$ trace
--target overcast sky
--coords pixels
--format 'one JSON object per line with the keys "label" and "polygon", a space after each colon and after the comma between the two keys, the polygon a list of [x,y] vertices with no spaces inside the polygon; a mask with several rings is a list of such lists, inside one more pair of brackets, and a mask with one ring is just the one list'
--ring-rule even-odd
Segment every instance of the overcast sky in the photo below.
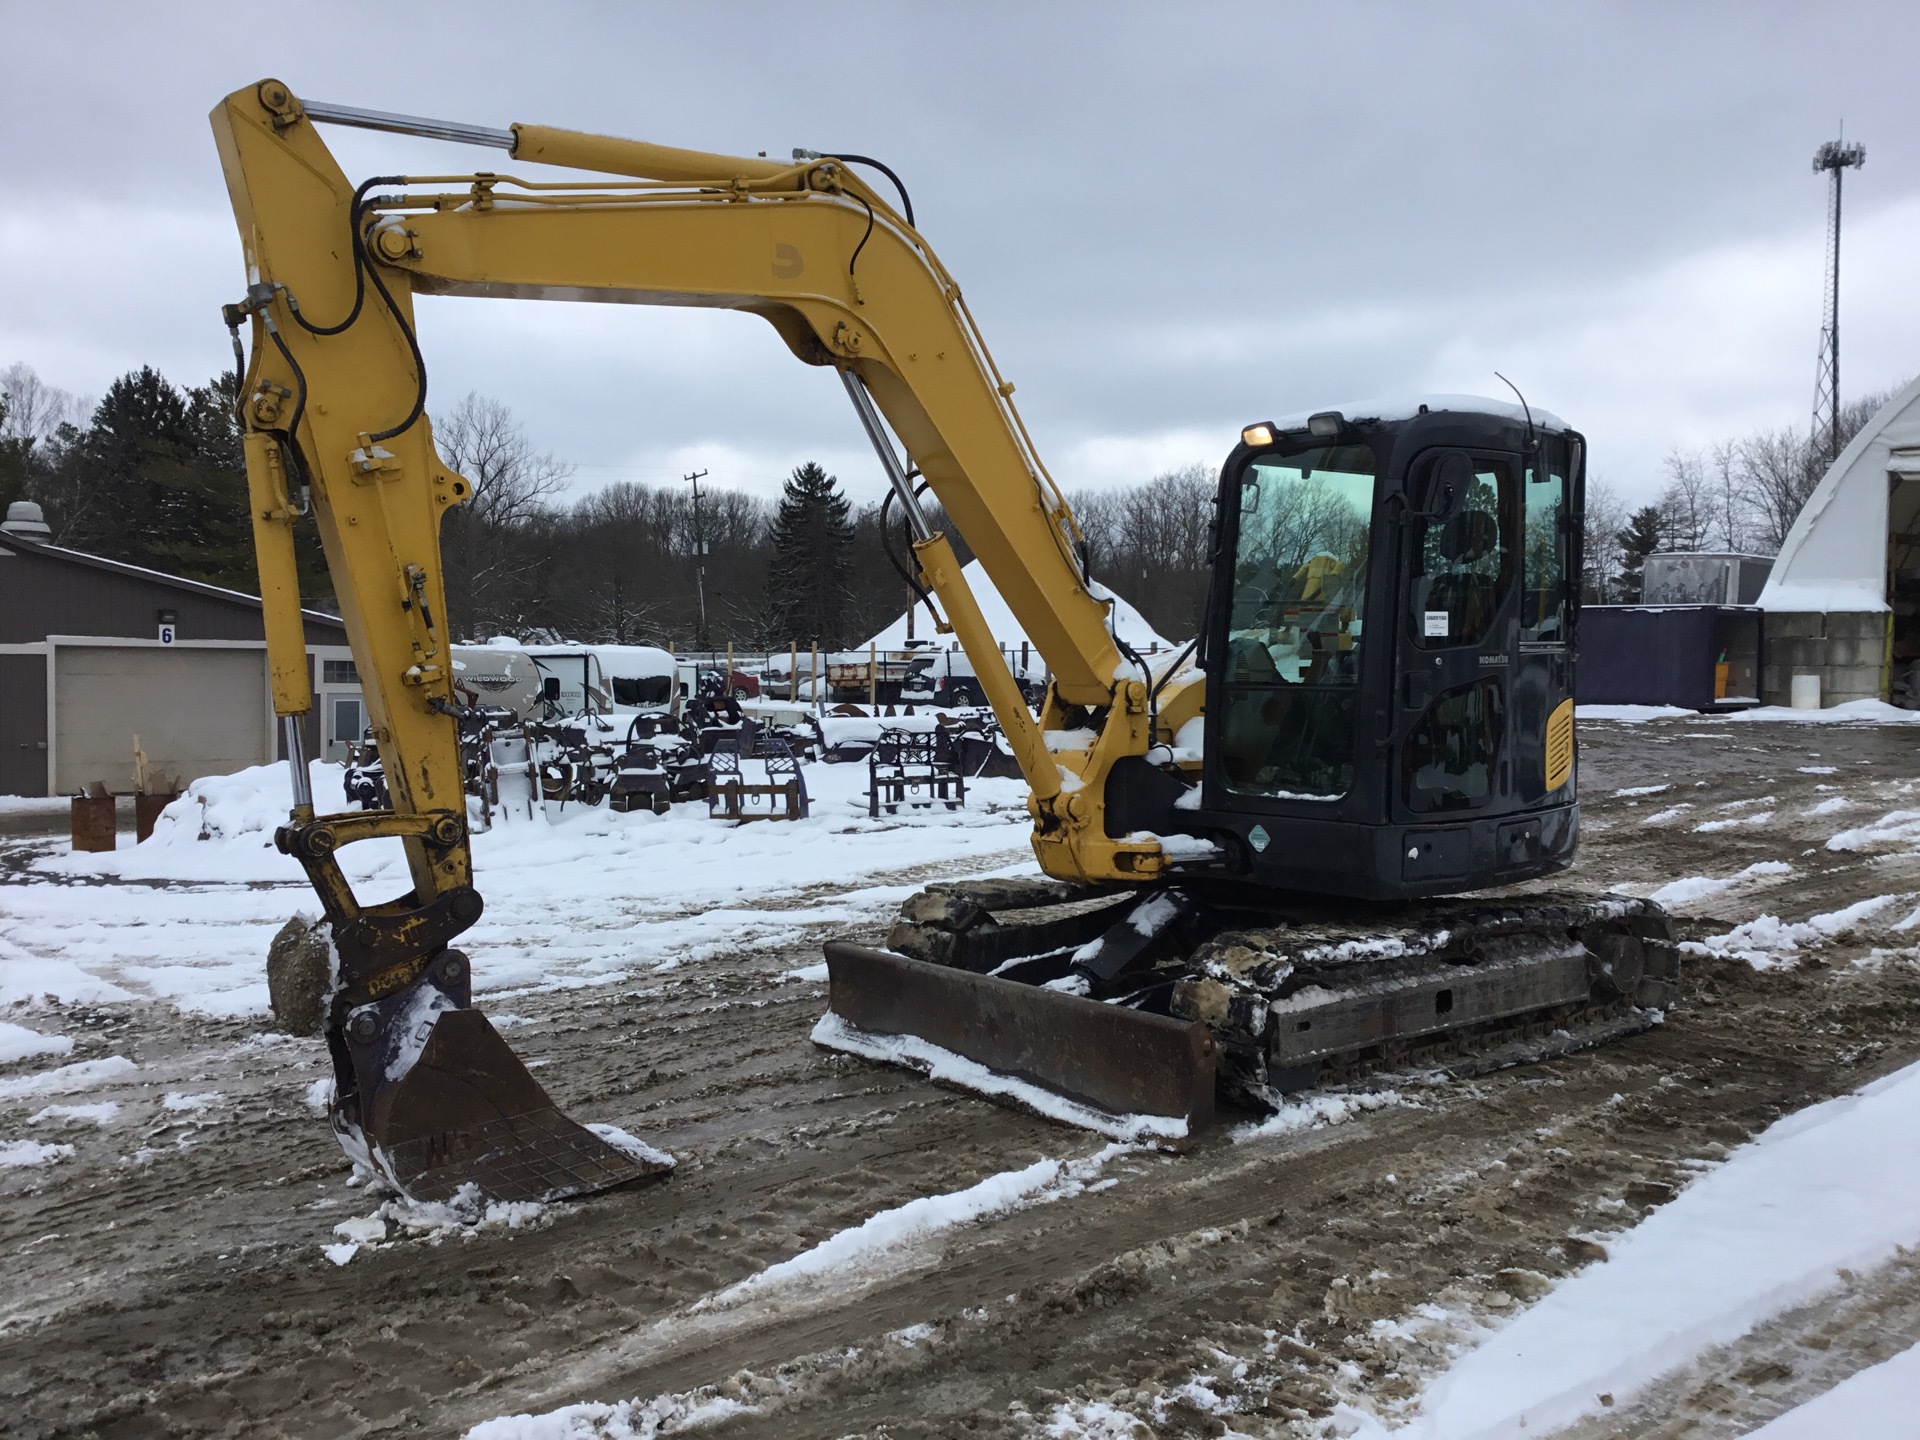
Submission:
{"label": "overcast sky", "polygon": [[[88,395],[142,362],[189,383],[228,363],[218,306],[242,291],[239,249],[205,115],[224,94],[271,74],[309,98],[486,124],[543,123],[738,153],[840,148],[883,157],[909,182],[922,231],[960,282],[1051,470],[1068,487],[1134,481],[1189,460],[1217,464],[1245,422],[1362,397],[1432,390],[1504,395],[1496,369],[1590,436],[1593,470],[1635,498],[1653,494],[1667,451],[1809,417],[1820,316],[1825,193],[1810,156],[1842,123],[1869,155],[1848,181],[1842,321],[1844,390],[1852,396],[1920,373],[1920,5],[1908,4],[1003,4],[534,4],[94,5],[0,2],[0,365],[25,360],[49,382]],[[576,488],[709,470],[711,480],[771,493],[794,464],[818,458],[863,498],[884,484],[832,373],[797,364],[762,320],[725,312],[422,299],[421,330],[437,406],[475,389],[508,403],[540,446],[577,465]],[[335,129],[325,132],[349,175],[499,167],[497,153]]]}

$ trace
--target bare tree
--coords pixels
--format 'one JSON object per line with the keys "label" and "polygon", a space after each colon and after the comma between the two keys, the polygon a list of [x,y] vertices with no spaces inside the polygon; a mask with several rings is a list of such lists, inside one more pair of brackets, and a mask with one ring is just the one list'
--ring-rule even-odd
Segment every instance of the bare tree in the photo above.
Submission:
{"label": "bare tree", "polygon": [[1589,603],[1609,603],[1621,598],[1620,584],[1623,566],[1619,535],[1627,526],[1629,515],[1628,506],[1610,483],[1600,476],[1590,474],[1585,483],[1583,575],[1584,596]]}
{"label": "bare tree", "polygon": [[449,514],[442,530],[452,622],[456,634],[479,635],[522,627],[526,620],[525,583],[537,567],[537,555],[520,542],[522,531],[546,515],[548,498],[560,490],[573,467],[535,448],[509,409],[497,400],[470,392],[434,427],[438,453],[471,485],[472,499]]}
{"label": "bare tree", "polygon": [[1068,500],[1084,541],[1089,571],[1137,605],[1155,629],[1176,639],[1194,633],[1201,619],[1211,562],[1208,548],[1217,475],[1213,466],[1196,462],[1126,488],[1076,491]]}
{"label": "bare tree", "polygon": [[17,362],[0,371],[0,392],[7,402],[0,409],[0,438],[21,442],[28,448],[55,437],[62,425],[80,425],[87,411],[75,396],[65,390],[46,384],[29,365]]}
{"label": "bare tree", "polygon": [[1659,505],[1668,544],[1678,551],[1699,551],[1707,548],[1715,519],[1716,507],[1704,457],[1702,452],[1673,449],[1663,461],[1668,482],[1660,497]]}
{"label": "bare tree", "polygon": [[1823,470],[1807,437],[1795,429],[1784,428],[1758,431],[1733,443],[1733,468],[1740,494],[1759,542],[1769,553],[1777,552],[1807,499],[1819,482]]}
{"label": "bare tree", "polygon": [[1719,442],[1713,446],[1709,456],[1710,480],[1722,544],[1728,552],[1743,553],[1756,542],[1751,534],[1752,520],[1742,499],[1737,473],[1738,450],[1734,442]]}

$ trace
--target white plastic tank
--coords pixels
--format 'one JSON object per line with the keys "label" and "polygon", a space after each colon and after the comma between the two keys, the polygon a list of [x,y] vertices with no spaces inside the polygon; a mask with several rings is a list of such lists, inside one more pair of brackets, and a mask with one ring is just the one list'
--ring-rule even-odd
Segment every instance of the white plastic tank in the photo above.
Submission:
{"label": "white plastic tank", "polygon": [[1821,677],[1816,674],[1796,674],[1791,678],[1790,704],[1793,709],[1814,710],[1821,708]]}

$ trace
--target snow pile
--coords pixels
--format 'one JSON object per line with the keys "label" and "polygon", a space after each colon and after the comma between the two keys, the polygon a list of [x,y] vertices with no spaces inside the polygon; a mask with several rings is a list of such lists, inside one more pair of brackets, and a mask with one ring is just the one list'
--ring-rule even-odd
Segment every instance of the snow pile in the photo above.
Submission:
{"label": "snow pile", "polygon": [[861,1030],[830,1010],[815,1026],[810,1037],[817,1045],[918,1071],[934,1081],[1006,1100],[1032,1113],[1130,1143],[1184,1139],[1188,1126],[1184,1117],[1141,1115],[1114,1115],[1075,1102],[1042,1087],[999,1072],[915,1036],[874,1034]]}
{"label": "snow pile", "polygon": [[567,1406],[543,1415],[520,1414],[488,1420],[467,1430],[465,1440],[643,1440],[700,1429],[749,1411],[753,1408],[704,1386],[700,1391],[606,1404],[589,1402]]}
{"label": "snow pile", "polygon": [[1857,724],[1907,726],[1920,724],[1920,712],[1905,710],[1876,699],[1861,699],[1821,709],[1799,709],[1777,706],[1766,706],[1731,712],[1720,718],[1741,722],[1764,722],[1806,724]]}
{"label": "snow pile", "polygon": [[1374,1092],[1320,1093],[1282,1106],[1272,1114],[1259,1121],[1242,1124],[1231,1131],[1231,1138],[1235,1143],[1329,1127],[1381,1109],[1414,1105],[1396,1090]]}
{"label": "snow pile", "polygon": [[[1578,1273],[1467,1354],[1429,1387],[1411,1424],[1389,1432],[1375,1418],[1349,1412],[1359,1435],[1377,1440],[1518,1440],[1550,1433],[1598,1410],[1602,1393],[1622,1401],[1710,1346],[1729,1344],[1782,1310],[1812,1301],[1838,1284],[1840,1271],[1866,1272],[1920,1240],[1920,1212],[1911,1201],[1920,1184],[1920,1067],[1915,1065],[1840,1099],[1811,1107],[1775,1124],[1610,1246],[1609,1258]],[[1844,1424],[1825,1430],[1782,1434],[1860,1435]]]}
{"label": "snow pile", "polygon": [[1723,934],[1700,941],[1682,942],[1683,951],[1700,955],[1743,959],[1757,971],[1793,963],[1802,948],[1814,949],[1862,927],[1869,918],[1896,901],[1897,897],[1889,895],[1868,898],[1838,911],[1815,916],[1804,922],[1784,922],[1776,916],[1766,913]]}
{"label": "snow pile", "polygon": [[108,1101],[82,1104],[57,1104],[44,1107],[29,1117],[29,1124],[90,1122],[101,1128],[111,1124],[119,1113],[119,1103]]}
{"label": "snow pile", "polygon": [[1701,719],[1699,712],[1681,707],[1657,705],[1608,704],[1589,704],[1575,707],[1576,721],[1602,721],[1632,724],[1641,724],[1656,720],[1674,718]]}
{"label": "snow pile", "polygon": [[1915,1395],[1920,1395],[1920,1346],[1916,1346],[1885,1362],[1862,1370],[1827,1392],[1750,1433],[1746,1440],[1872,1440],[1872,1436],[1892,1440],[1909,1431]]}
{"label": "snow pile", "polygon": [[[270,839],[274,827],[286,823],[292,795],[288,762],[282,760],[268,765],[251,767],[226,775],[210,776],[192,781],[185,792],[156,818],[152,840],[168,846],[182,840],[221,839],[250,834],[265,834]],[[343,792],[344,765],[316,760],[308,768],[316,807],[323,812],[344,805]]]}
{"label": "snow pile", "polygon": [[67,1093],[93,1086],[136,1068],[133,1062],[120,1055],[102,1059],[78,1062],[23,1076],[0,1079],[0,1099],[11,1099],[30,1095]]}
{"label": "snow pile", "polygon": [[51,1144],[28,1140],[0,1140],[0,1169],[44,1166],[71,1157],[75,1152],[74,1146],[67,1144]]}
{"label": "snow pile", "polygon": [[482,1230],[521,1229],[545,1222],[547,1206],[536,1202],[487,1201],[476,1184],[469,1181],[444,1202],[418,1202],[400,1198],[389,1199],[369,1216],[350,1218],[334,1225],[333,1233],[341,1237],[340,1243],[322,1245],[323,1255],[337,1266],[347,1265],[362,1248],[387,1248],[405,1239],[423,1239],[437,1246],[453,1235],[468,1240]]}
{"label": "snow pile", "polygon": [[1784,862],[1768,861],[1750,865],[1735,875],[1726,878],[1688,877],[1674,881],[1653,891],[1649,898],[1659,905],[1670,907],[1686,904],[1729,889],[1748,879],[1785,876],[1792,873],[1792,867]]}
{"label": "snow pile", "polygon": [[1144,1423],[1129,1412],[1103,1401],[1064,1403],[1056,1406],[1049,1416],[1043,1434],[1050,1440],[1137,1440],[1148,1433]]}
{"label": "snow pile", "polygon": [[1042,1159],[1020,1170],[993,1175],[964,1190],[919,1198],[873,1215],[859,1225],[839,1232],[789,1260],[785,1260],[696,1304],[695,1311],[729,1307],[832,1275],[860,1272],[891,1251],[955,1227],[1016,1210],[1054,1202],[1114,1184],[1098,1180],[1100,1171],[1113,1158],[1138,1152],[1141,1147],[1116,1142],[1081,1160]]}
{"label": "snow pile", "polygon": [[0,1065],[40,1055],[63,1055],[71,1052],[74,1043],[70,1037],[44,1034],[16,1024],[0,1021]]}
{"label": "snow pile", "polygon": [[673,1167],[677,1165],[675,1157],[650,1145],[620,1128],[607,1123],[591,1122],[584,1127],[615,1148],[646,1162]]}
{"label": "snow pile", "polygon": [[1860,852],[1877,845],[1920,841],[1920,811],[1895,810],[1868,825],[1836,833],[1826,841],[1826,849],[1837,852]]}
{"label": "snow pile", "polygon": [[1612,798],[1637,798],[1665,793],[1674,789],[1671,783],[1658,784],[1618,789],[1612,792]]}

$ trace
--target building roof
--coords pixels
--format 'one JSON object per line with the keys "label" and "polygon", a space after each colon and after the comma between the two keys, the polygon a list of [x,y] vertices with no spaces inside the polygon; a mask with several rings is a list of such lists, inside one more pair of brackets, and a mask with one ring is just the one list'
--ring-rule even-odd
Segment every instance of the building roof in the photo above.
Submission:
{"label": "building roof", "polygon": [[[0,533],[0,549],[8,549],[135,578],[208,598],[237,603],[256,609],[262,608],[262,599],[257,596],[74,550],[23,537],[16,532]],[[311,622],[344,628],[344,621],[338,616],[303,608],[302,616]]]}
{"label": "building roof", "polygon": [[1920,481],[1920,379],[1914,380],[1877,413],[1831,465],[1793,523],[1757,605],[1771,612],[1885,612],[1889,533],[1908,531],[1920,516],[1920,484],[1897,482]]}

